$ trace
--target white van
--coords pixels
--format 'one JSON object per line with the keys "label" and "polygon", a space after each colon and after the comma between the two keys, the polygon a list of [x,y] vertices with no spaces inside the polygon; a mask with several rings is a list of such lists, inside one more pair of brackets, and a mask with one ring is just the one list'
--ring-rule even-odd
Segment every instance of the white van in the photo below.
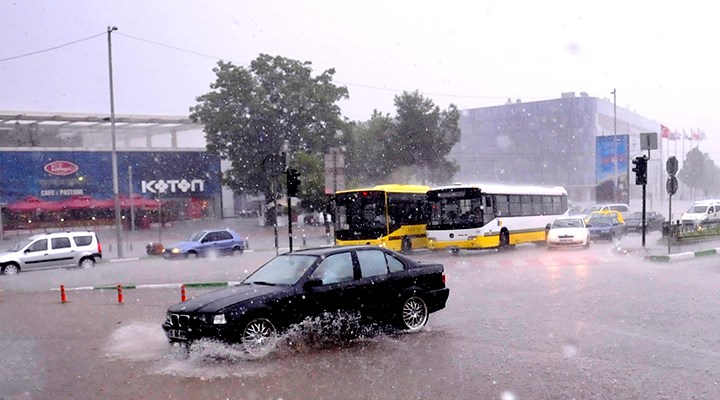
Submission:
{"label": "white van", "polygon": [[681,224],[686,224],[699,225],[703,223],[715,221],[720,221],[720,200],[702,200],[694,203],[681,217]]}

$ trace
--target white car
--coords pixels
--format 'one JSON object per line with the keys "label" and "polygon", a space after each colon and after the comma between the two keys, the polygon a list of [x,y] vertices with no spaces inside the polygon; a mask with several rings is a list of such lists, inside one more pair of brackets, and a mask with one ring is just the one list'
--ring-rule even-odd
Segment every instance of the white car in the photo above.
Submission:
{"label": "white car", "polygon": [[551,226],[547,234],[546,244],[549,249],[554,249],[564,247],[589,247],[590,242],[589,235],[589,230],[583,218],[579,216],[570,216],[568,217],[561,217],[556,219]]}

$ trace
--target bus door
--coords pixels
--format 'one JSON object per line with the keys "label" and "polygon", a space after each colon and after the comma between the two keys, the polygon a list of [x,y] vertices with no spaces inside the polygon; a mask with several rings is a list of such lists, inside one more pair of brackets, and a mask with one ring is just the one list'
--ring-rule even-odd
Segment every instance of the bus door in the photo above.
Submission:
{"label": "bus door", "polygon": [[496,216],[495,204],[494,200],[494,196],[486,194],[482,196],[483,206],[483,211],[482,216],[483,214],[482,226],[485,226],[493,220]]}

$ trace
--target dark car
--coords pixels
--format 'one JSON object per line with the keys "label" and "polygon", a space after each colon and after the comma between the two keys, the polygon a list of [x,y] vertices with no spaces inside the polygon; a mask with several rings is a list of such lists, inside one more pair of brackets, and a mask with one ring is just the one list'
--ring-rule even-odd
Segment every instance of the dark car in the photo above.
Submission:
{"label": "dark car", "polygon": [[593,215],[586,220],[589,231],[589,236],[591,240],[612,240],[621,238],[625,231],[624,224],[619,221],[617,217],[607,214],[609,215]]}
{"label": "dark car", "polygon": [[[665,218],[663,215],[655,211],[646,212],[646,232],[655,231],[661,231]],[[642,212],[635,212],[626,219],[625,223],[627,232],[634,232],[638,233],[642,232]]]}
{"label": "dark car", "polygon": [[216,255],[242,254],[245,248],[245,242],[239,234],[232,230],[228,229],[220,229],[216,230],[204,230],[195,232],[186,240],[172,244],[164,248],[163,255],[166,258],[175,258],[180,257],[189,258]]}
{"label": "dark car", "polygon": [[376,323],[389,323],[402,330],[418,331],[426,324],[429,314],[444,308],[449,295],[449,289],[445,284],[444,268],[442,264],[417,262],[396,252],[373,246],[351,246],[302,250],[277,256],[262,266],[238,285],[201,295],[170,307],[162,327],[170,341],[187,343],[204,338],[216,339],[227,342],[239,342],[247,353],[254,357],[261,357],[273,349],[277,335],[291,326],[309,318],[341,314],[359,314],[361,321]]}

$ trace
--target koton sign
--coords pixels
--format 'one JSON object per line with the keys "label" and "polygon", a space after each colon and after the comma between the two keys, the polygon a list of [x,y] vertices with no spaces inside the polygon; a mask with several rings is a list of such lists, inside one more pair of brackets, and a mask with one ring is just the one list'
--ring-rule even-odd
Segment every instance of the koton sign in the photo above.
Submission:
{"label": "koton sign", "polygon": [[74,163],[67,161],[52,161],[44,166],[43,170],[52,175],[59,176],[65,176],[70,175],[78,171],[79,167]]}

